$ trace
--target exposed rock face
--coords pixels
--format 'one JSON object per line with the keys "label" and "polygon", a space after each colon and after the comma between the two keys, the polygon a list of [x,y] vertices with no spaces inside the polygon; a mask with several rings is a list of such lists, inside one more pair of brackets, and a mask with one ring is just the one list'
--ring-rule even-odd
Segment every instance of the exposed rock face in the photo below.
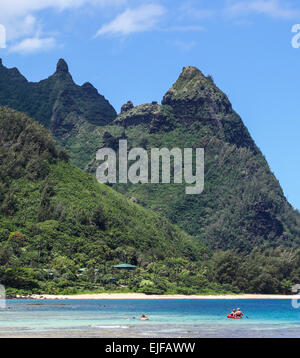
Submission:
{"label": "exposed rock face", "polygon": [[121,113],[124,113],[133,108],[134,108],[134,106],[132,102],[130,101],[128,101],[128,102],[124,104],[121,108]]}
{"label": "exposed rock face", "polygon": [[60,59],[57,64],[57,67],[56,72],[68,73],[69,71],[68,66],[64,59]]}
{"label": "exposed rock face", "polygon": [[136,125],[143,124],[148,125],[151,133],[156,132],[160,130],[169,130],[175,126],[173,122],[174,118],[174,114],[172,112],[172,108],[168,106],[162,106],[157,104],[157,102],[153,102],[150,104],[144,104],[136,107],[132,107],[124,111],[124,109],[114,122],[114,124],[122,125],[125,128]]}
{"label": "exposed rock face", "polygon": [[294,242],[300,243],[300,216],[289,205],[277,180],[269,168],[268,164],[253,140],[238,114],[234,111],[228,98],[214,83],[210,76],[205,76],[196,67],[185,67],[175,83],[166,93],[160,106],[155,102],[138,106],[121,113],[113,123],[122,127],[113,131],[120,133],[125,128],[129,146],[140,146],[146,149],[154,147],[167,148],[205,148],[205,186],[202,195],[186,195],[184,185],[128,185],[117,184],[113,187],[129,197],[139,198],[142,204],[160,213],[209,246],[214,249],[236,249],[247,251],[255,247],[282,245],[293,245]]}
{"label": "exposed rock face", "polygon": [[122,110],[120,115],[119,115],[115,121],[115,123],[120,124],[121,124],[126,128],[129,126],[133,125],[150,123],[154,117],[155,113],[158,109],[158,105],[146,104],[135,107],[131,106],[131,101],[129,105],[128,106],[128,101],[125,108],[125,109]]}
{"label": "exposed rock face", "polygon": [[171,89],[166,93],[161,104],[166,104],[173,107],[177,115],[187,120],[192,119],[192,120],[199,119],[205,121],[215,121],[217,126],[217,116],[219,113],[228,114],[232,112],[231,104],[226,95],[217,88],[211,80],[211,79],[204,76],[201,71],[194,67],[191,66],[184,68],[178,79]]}
{"label": "exposed rock face", "polygon": [[210,76],[204,76],[201,71],[194,67],[190,66],[184,68],[178,79],[172,87],[167,92],[163,98],[162,105],[158,105],[154,100],[151,104],[146,104],[134,107],[130,101],[122,106],[121,114],[117,117],[114,123],[119,124],[127,128],[134,125],[143,124],[148,125],[150,133],[172,130],[180,122],[189,127],[197,123],[207,131],[210,136],[215,136],[229,143],[234,144],[240,147],[247,147],[254,153],[259,152],[247,129],[238,114],[234,111],[228,98],[221,90],[217,88]]}
{"label": "exposed rock face", "polygon": [[204,126],[208,126],[213,134],[221,139],[225,139],[227,142],[236,144],[238,146],[247,147],[257,154],[257,148],[248,131],[238,114],[234,111],[228,98],[214,83],[210,76],[204,76],[200,70],[192,66],[184,67],[178,79],[172,87],[167,92],[163,98],[162,105],[168,105],[172,107],[176,116],[187,125],[197,122]]}

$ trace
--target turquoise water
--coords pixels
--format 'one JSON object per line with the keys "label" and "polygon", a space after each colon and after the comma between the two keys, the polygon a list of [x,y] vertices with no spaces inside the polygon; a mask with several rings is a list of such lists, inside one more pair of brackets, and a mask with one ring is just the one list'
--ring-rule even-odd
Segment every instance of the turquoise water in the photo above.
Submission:
{"label": "turquoise water", "polygon": [[[0,336],[14,336],[21,333],[28,335],[35,335],[42,332],[55,334],[59,336],[67,336],[71,334],[79,336],[95,336],[152,337],[300,337],[300,309],[293,308],[290,299],[258,300],[206,300],[196,299],[130,300],[7,300],[7,308],[0,310]],[[226,315],[239,306],[247,317],[241,320],[227,319]],[[149,321],[143,323],[137,319],[144,313],[149,317]]]}

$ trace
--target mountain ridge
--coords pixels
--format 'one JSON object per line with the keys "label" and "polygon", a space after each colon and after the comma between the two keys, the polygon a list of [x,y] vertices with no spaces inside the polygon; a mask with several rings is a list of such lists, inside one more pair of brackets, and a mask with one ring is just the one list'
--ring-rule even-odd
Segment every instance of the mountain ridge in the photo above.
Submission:
{"label": "mountain ridge", "polygon": [[[181,185],[112,185],[115,189],[130,198],[134,197],[140,204],[159,213],[213,249],[237,249],[247,252],[255,247],[271,247],[281,245],[294,246],[300,243],[300,216],[287,201],[278,181],[270,169],[266,160],[249,133],[241,118],[233,109],[228,97],[215,85],[211,76],[206,76],[198,69],[192,66],[186,66],[182,71],[175,83],[165,94],[160,105],[156,102],[134,106],[130,101],[123,105],[120,113],[108,123],[92,124],[82,117],[77,115],[72,91],[68,91],[68,86],[56,99],[55,105],[50,107],[55,119],[50,121],[55,125],[52,131],[56,136],[56,142],[70,153],[72,163],[93,173],[97,165],[95,156],[98,149],[105,146],[117,149],[119,139],[128,139],[129,148],[140,146],[148,150],[152,147],[205,148],[205,186],[203,194],[199,196],[186,196]],[[65,61],[61,59],[58,63],[56,72],[46,80],[46,87],[42,86],[47,94],[49,80],[58,83],[62,80],[65,84],[73,81]],[[80,87],[83,102],[87,102],[93,107],[95,90],[91,84],[86,83]],[[27,80],[15,69],[11,69],[14,79],[13,86],[17,86]],[[1,67],[0,70],[0,103],[6,88],[1,81]],[[45,115],[48,109],[46,100],[44,108],[37,108]],[[9,92],[6,101],[10,102],[15,98]],[[74,117],[77,128],[71,136]],[[36,105],[34,96],[31,100],[33,110]]]}
{"label": "mountain ridge", "polygon": [[[104,184],[97,183],[96,179],[68,162],[67,157],[55,147],[55,143],[48,130],[26,115],[0,105],[0,282],[10,288],[23,289],[32,289],[38,292],[59,292],[67,288],[71,290],[110,287],[112,274],[119,284],[124,283],[124,276],[113,269],[114,265],[125,261],[139,266],[138,277],[131,277],[130,286],[145,292],[159,293],[169,289],[184,288],[184,281],[178,277],[160,282],[157,269],[152,262],[165,268],[168,261],[176,263],[176,259],[182,267],[188,270],[194,269],[191,275],[197,275],[202,266],[201,259],[208,256],[208,250],[196,240],[170,223],[164,218],[130,201]],[[78,272],[82,267],[89,271],[82,278]],[[51,279],[46,275],[49,270],[55,273],[55,277]],[[151,284],[139,285],[142,280],[147,280]],[[99,281],[95,281],[96,271],[100,276]]]}
{"label": "mountain ridge", "polygon": [[135,197],[138,202],[158,212],[213,249],[228,249],[251,250],[255,247],[269,247],[281,245],[296,246],[300,244],[300,213],[294,210],[287,200],[276,177],[271,171],[265,158],[255,143],[239,115],[233,109],[228,97],[215,85],[211,76],[204,76],[201,71],[189,65],[183,69],[177,80],[164,96],[161,105],[155,102],[134,107],[130,101],[113,122],[114,126],[106,126],[106,133],[102,140],[102,146],[107,146],[112,143],[116,143],[119,138],[127,138],[129,147],[142,147],[148,150],[152,147],[182,148],[205,148],[205,191],[199,196],[186,196],[181,185],[156,185],[151,184],[135,185],[114,184],[114,188],[129,197]]}
{"label": "mountain ridge", "polygon": [[[130,101],[123,106],[120,114],[106,125],[94,125],[79,116],[78,131],[68,136],[68,119],[72,122],[72,91],[63,93],[56,107],[64,122],[57,121],[56,143],[68,150],[74,163],[93,172],[98,163],[93,159],[98,148],[104,147],[117,148],[119,139],[127,139],[129,147],[157,148],[205,148],[205,187],[202,195],[184,195],[184,184],[114,185],[110,188],[96,183],[94,178],[67,163],[67,154],[56,147],[49,133],[45,136],[44,129],[22,113],[0,108],[0,127],[5,114],[0,140],[0,206],[0,280],[12,288],[71,293],[83,288],[94,289],[95,269],[100,270],[99,287],[119,287],[124,284],[124,277],[117,275],[117,286],[112,283],[112,263],[123,261],[139,264],[140,268],[129,282],[128,288],[149,293],[168,292],[185,293],[241,291],[255,293],[288,293],[294,283],[299,283],[300,241],[300,216],[287,201],[278,181],[270,169],[267,162],[225,94],[217,88],[210,76],[205,77],[198,69],[187,67],[159,104],[154,102],[135,107]],[[27,80],[15,69],[10,70],[10,82],[3,84],[0,67],[0,94],[7,94],[6,100],[16,107],[20,98],[15,98],[9,90],[13,88],[20,90]],[[57,71],[53,76],[70,81],[67,64],[59,60]],[[92,106],[93,87],[89,83],[82,85]],[[49,108],[36,108],[34,95],[30,100],[30,109],[45,114]],[[56,275],[53,281],[44,270],[52,270]],[[83,265],[87,270],[85,275],[76,273]],[[21,122],[30,125],[22,130]],[[44,88],[47,99],[49,85]],[[109,269],[102,262],[110,262]],[[171,225],[170,221],[185,231]]]}
{"label": "mountain ridge", "polygon": [[[9,107],[27,114],[36,120],[51,131],[55,138],[58,144],[69,149],[69,144],[76,149],[70,151],[71,159],[75,161],[78,166],[85,167],[81,160],[87,156],[91,156],[96,150],[95,146],[97,134],[95,134],[96,129],[101,125],[107,124],[114,120],[116,116],[116,112],[107,100],[89,83],[84,83],[82,86],[76,85],[69,71],[67,63],[61,58],[57,64],[55,72],[47,78],[37,82],[30,82],[15,68],[9,69],[5,67],[1,60],[0,69],[0,105]],[[87,140],[88,137],[94,137],[91,141]],[[86,143],[83,149],[81,143]]]}

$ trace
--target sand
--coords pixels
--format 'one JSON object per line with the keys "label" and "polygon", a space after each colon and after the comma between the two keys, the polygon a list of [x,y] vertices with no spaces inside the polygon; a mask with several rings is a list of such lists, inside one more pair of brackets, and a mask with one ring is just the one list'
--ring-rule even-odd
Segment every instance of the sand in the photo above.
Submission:
{"label": "sand", "polygon": [[185,299],[248,299],[292,299],[300,296],[298,295],[277,295],[255,294],[229,295],[165,295],[149,295],[137,293],[96,293],[94,294],[87,294],[65,295],[47,295],[49,294],[41,295],[32,295],[31,297],[34,299],[123,299]]}

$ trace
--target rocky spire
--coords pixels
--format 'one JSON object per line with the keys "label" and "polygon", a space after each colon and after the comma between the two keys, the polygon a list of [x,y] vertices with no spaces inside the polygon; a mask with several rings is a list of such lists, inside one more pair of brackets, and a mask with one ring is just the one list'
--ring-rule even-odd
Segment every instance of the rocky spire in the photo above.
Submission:
{"label": "rocky spire", "polygon": [[179,77],[171,89],[169,89],[162,100],[162,104],[168,105],[172,106],[175,111],[180,117],[190,119],[208,119],[214,117],[221,112],[226,114],[232,110],[231,105],[226,95],[216,87],[210,75],[206,77],[198,68],[189,65],[188,67],[184,67]]}
{"label": "rocky spire", "polygon": [[183,67],[183,69],[180,75],[178,80],[185,81],[187,82],[195,79],[202,80],[200,79],[205,79],[205,77],[201,71],[197,68],[193,66],[186,66],[188,67]]}
{"label": "rocky spire", "polygon": [[68,73],[69,71],[68,66],[65,60],[63,59],[59,59],[58,63],[57,64],[56,72],[59,73]]}
{"label": "rocky spire", "polygon": [[[208,83],[208,78],[204,76],[202,72],[198,68],[191,66],[187,66],[189,67],[184,67],[179,77],[170,90],[166,94],[164,97],[163,102],[165,102],[172,97],[174,99],[180,99],[187,96],[191,98],[198,94],[202,91],[209,85],[212,83]],[[165,104],[167,103],[162,103]]]}
{"label": "rocky spire", "polygon": [[134,108],[134,106],[132,102],[133,101],[127,101],[127,103],[123,104],[121,108],[121,113],[124,113],[128,111],[133,108]]}

